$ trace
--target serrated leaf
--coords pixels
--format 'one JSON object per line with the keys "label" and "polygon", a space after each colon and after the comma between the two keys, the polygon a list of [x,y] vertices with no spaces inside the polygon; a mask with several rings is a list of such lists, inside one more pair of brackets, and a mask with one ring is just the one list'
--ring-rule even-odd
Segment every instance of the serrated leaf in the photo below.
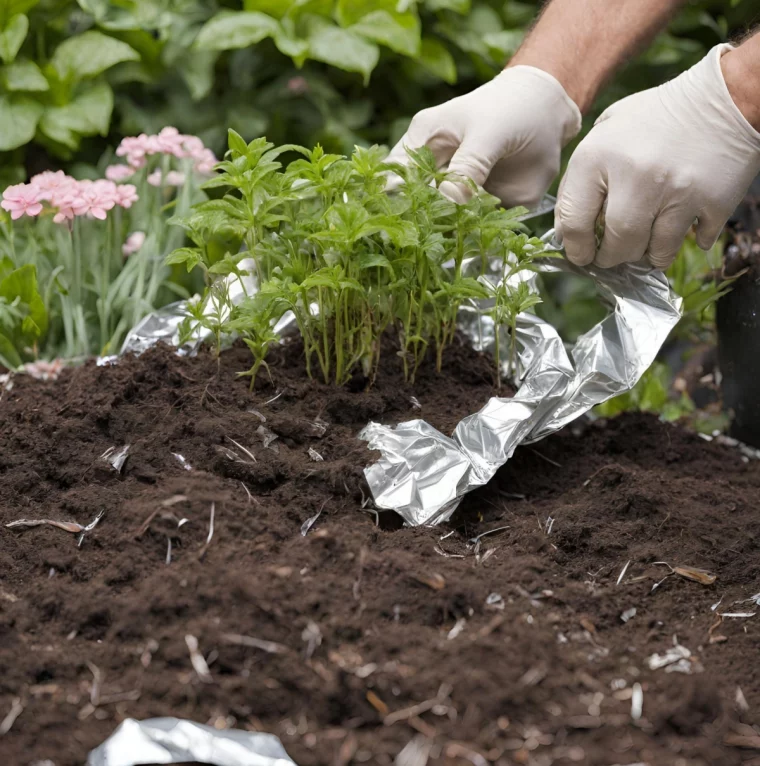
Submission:
{"label": "serrated leaf", "polygon": [[169,254],[165,260],[166,265],[185,265],[188,273],[203,261],[199,251],[196,249],[184,247],[176,250]]}
{"label": "serrated leaf", "polygon": [[7,90],[12,91],[41,92],[49,90],[49,83],[37,65],[32,61],[24,59],[25,60],[18,60],[2,69],[2,79]]}
{"label": "serrated leaf", "polygon": [[63,80],[80,80],[94,77],[119,63],[139,60],[140,56],[132,47],[121,41],[96,31],[92,30],[67,39],[58,46],[51,59],[51,63]]}
{"label": "serrated leaf", "polygon": [[439,41],[433,38],[423,38],[421,42],[420,52],[416,59],[417,62],[427,70],[451,85],[457,81],[457,74],[456,65],[453,57],[446,47]]}
{"label": "serrated leaf", "polygon": [[7,24],[0,28],[0,59],[7,64],[12,63],[15,59],[27,35],[29,27],[28,17],[23,14],[19,13],[9,19]]}
{"label": "serrated leaf", "polygon": [[10,96],[0,95],[0,151],[8,151],[24,145],[32,140],[43,112],[43,106],[27,96],[15,95]]}
{"label": "serrated leaf", "polygon": [[366,84],[379,59],[379,47],[359,35],[347,29],[343,29],[321,18],[313,18],[310,23],[308,36],[309,46],[309,57],[322,62],[350,72],[357,72],[362,74]]}
{"label": "serrated leaf", "polygon": [[59,107],[47,107],[40,122],[40,130],[49,138],[73,150],[78,148],[82,136],[107,135],[113,108],[113,93],[108,83],[100,82],[93,85],[69,104]]}
{"label": "serrated leaf", "polygon": [[390,12],[385,10],[376,10],[365,15],[349,28],[349,30],[381,44],[400,54],[412,57],[417,56],[420,50],[421,43],[420,30],[420,21],[416,14],[411,12],[401,13]]}
{"label": "serrated leaf", "polygon": [[207,50],[228,50],[246,48],[278,33],[281,29],[277,20],[263,13],[255,11],[244,11],[238,12],[222,11],[208,21],[201,29],[195,41],[195,47]]}

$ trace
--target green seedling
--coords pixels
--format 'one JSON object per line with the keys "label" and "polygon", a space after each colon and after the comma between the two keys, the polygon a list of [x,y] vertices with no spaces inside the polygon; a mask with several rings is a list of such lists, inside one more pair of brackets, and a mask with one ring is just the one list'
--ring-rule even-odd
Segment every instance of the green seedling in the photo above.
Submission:
{"label": "green seedling", "polygon": [[[188,327],[195,322],[213,333],[218,350],[225,333],[238,333],[251,350],[255,361],[247,373],[254,381],[275,338],[271,328],[288,311],[292,312],[304,344],[307,375],[318,375],[327,383],[343,385],[355,374],[363,374],[371,385],[379,365],[384,335],[394,337],[406,378],[412,382],[424,358],[431,352],[440,371],[446,349],[455,338],[459,308],[466,302],[492,297],[495,301],[494,319],[514,333],[517,314],[534,306],[538,299],[509,279],[525,268],[544,250],[540,240],[529,238],[518,219],[525,209],[503,210],[496,199],[473,188],[473,198],[465,205],[454,204],[437,190],[443,180],[465,181],[439,169],[430,150],[409,151],[409,164],[386,164],[380,147],[356,148],[350,158],[291,145],[276,147],[262,138],[247,143],[231,130],[227,155],[206,187],[224,191],[222,198],[201,202],[185,217],[173,219],[193,243],[170,254],[169,262],[204,271],[207,292],[192,309]],[[255,296],[234,307],[219,286],[225,276],[238,274],[242,259],[250,259],[258,287]],[[494,295],[483,278],[495,256],[504,266],[505,283]],[[225,238],[243,243],[243,250],[221,254],[209,245]],[[405,183],[394,193],[385,192],[387,173],[400,175]],[[284,167],[283,154],[301,155]]]}

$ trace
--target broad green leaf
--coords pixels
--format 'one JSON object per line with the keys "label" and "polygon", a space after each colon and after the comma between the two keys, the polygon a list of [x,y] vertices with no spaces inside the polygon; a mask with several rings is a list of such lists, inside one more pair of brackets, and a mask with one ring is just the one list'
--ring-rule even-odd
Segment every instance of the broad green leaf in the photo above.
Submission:
{"label": "broad green leaf", "polygon": [[450,10],[463,15],[469,13],[471,6],[471,0],[425,0],[425,5],[430,11]]}
{"label": "broad green leaf", "polygon": [[244,11],[251,12],[251,11],[260,12],[276,18],[280,18],[286,14],[294,3],[290,0],[244,0],[243,5]]}
{"label": "broad green leaf", "polygon": [[365,269],[378,267],[390,270],[391,274],[393,274],[393,269],[391,264],[387,257],[381,253],[364,253],[354,260],[359,269]]}
{"label": "broad green leaf", "polygon": [[2,80],[7,90],[12,91],[43,92],[49,90],[49,83],[35,62],[25,59],[18,60],[2,69]]}
{"label": "broad green leaf", "polygon": [[39,0],[0,0],[0,29],[6,28],[10,19],[19,14],[24,14],[39,3]]}
{"label": "broad green leaf", "polygon": [[0,94],[0,151],[8,151],[24,145],[31,141],[34,136],[43,111],[43,106],[27,96],[17,95],[7,96]]}
{"label": "broad green leaf", "polygon": [[36,266],[29,264],[17,269],[6,276],[0,283],[0,296],[11,302],[18,297],[28,308],[28,316],[34,324],[35,330],[32,334],[37,338],[46,332],[48,325],[48,316],[37,285]]}
{"label": "broad green leaf", "polygon": [[214,84],[215,68],[219,55],[219,51],[207,51],[191,50],[178,61],[176,66],[192,97],[196,101],[203,99],[212,91]]}
{"label": "broad green leaf", "polygon": [[369,78],[379,59],[379,51],[378,46],[349,30],[343,29],[321,18],[312,18],[309,30],[309,57],[322,62],[350,72],[357,72],[363,75],[365,84],[369,83]]}
{"label": "broad green leaf", "polygon": [[68,38],[58,46],[50,61],[63,80],[78,80],[95,77],[115,65],[123,62],[139,60],[139,55],[132,47],[125,43],[96,31],[88,31],[83,34]]}
{"label": "broad green leaf", "polygon": [[222,11],[207,22],[201,29],[195,42],[196,47],[207,50],[228,50],[248,47],[276,34],[281,29],[277,20],[263,13],[252,11],[236,12]]}
{"label": "broad green leaf", "polygon": [[416,59],[423,67],[449,84],[454,84],[457,79],[457,74],[456,65],[453,57],[446,47],[439,41],[433,38],[423,38],[421,44],[420,52]]}
{"label": "broad green leaf", "polygon": [[202,263],[202,258],[200,253],[197,249],[184,247],[176,250],[169,254],[165,261],[166,265],[185,265],[188,273],[192,271],[196,266]]}
{"label": "broad green leaf", "polygon": [[9,338],[0,333],[0,366],[6,367],[7,369],[14,370],[22,366],[23,361]]}
{"label": "broad green leaf", "polygon": [[7,24],[0,31],[0,57],[4,63],[8,64],[13,62],[27,35],[29,27],[28,17],[20,13],[10,18]]}
{"label": "broad green leaf", "polygon": [[47,137],[73,150],[77,150],[81,136],[107,135],[113,106],[113,93],[108,83],[100,82],[93,85],[69,104],[59,107],[47,107],[40,122],[40,129]]}
{"label": "broad green leaf", "polygon": [[521,30],[502,30],[502,31],[485,34],[483,40],[488,48],[491,56],[495,59],[501,61],[505,61],[513,56],[521,44],[524,38],[524,32]]}
{"label": "broad green leaf", "polygon": [[393,13],[383,10],[378,10],[365,15],[348,29],[381,44],[400,54],[412,57],[418,55],[421,43],[420,32],[420,22],[415,13]]}
{"label": "broad green leaf", "polygon": [[282,20],[279,30],[274,34],[274,41],[276,46],[280,52],[292,58],[297,67],[301,67],[305,61],[309,48],[309,44],[307,40],[298,36],[296,32],[296,26],[292,19],[286,18]]}

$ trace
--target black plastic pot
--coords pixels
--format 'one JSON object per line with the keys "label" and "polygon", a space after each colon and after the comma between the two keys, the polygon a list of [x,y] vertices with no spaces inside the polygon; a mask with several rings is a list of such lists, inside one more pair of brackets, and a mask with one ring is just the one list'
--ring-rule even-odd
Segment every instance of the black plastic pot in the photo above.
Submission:
{"label": "black plastic pot", "polygon": [[756,447],[760,447],[760,178],[755,181],[746,198],[736,211],[729,228],[730,233],[724,259],[724,269],[727,276],[739,273],[743,268],[748,270],[735,281],[730,292],[718,301],[716,308],[718,339],[718,363],[722,378],[721,385],[724,407],[734,412],[731,430],[732,436]]}

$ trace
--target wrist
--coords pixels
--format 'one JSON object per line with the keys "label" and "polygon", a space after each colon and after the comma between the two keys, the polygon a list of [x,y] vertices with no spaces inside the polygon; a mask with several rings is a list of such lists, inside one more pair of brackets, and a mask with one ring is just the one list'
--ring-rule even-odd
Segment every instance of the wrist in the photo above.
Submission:
{"label": "wrist", "polygon": [[738,47],[728,51],[721,57],[720,64],[726,86],[734,103],[744,117],[755,130],[760,131],[760,33]]}

